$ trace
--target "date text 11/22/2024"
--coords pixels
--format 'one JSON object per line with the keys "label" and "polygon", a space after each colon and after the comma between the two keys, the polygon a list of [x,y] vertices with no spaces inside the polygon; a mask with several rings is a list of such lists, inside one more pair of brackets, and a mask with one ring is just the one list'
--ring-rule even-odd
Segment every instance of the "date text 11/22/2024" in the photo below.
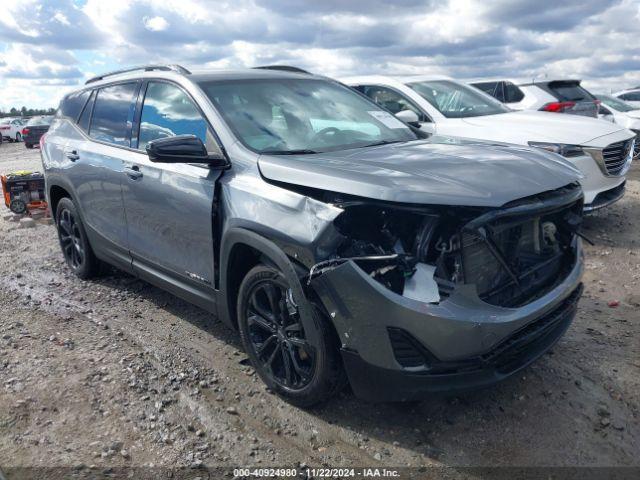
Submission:
{"label": "date text 11/22/2024", "polygon": [[238,468],[233,470],[234,477],[239,478],[249,478],[253,477],[260,478],[276,477],[274,478],[298,477],[300,473],[306,479],[318,478],[399,478],[400,474],[397,470],[385,468],[305,468],[300,470],[293,468]]}

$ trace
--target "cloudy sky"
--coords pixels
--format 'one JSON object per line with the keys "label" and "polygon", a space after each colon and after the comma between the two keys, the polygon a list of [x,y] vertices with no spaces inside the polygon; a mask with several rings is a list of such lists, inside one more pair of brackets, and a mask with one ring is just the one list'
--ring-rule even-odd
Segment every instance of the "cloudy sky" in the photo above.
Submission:
{"label": "cloudy sky", "polygon": [[194,0],[15,0],[2,3],[0,10],[0,108],[56,106],[61,95],[94,74],[129,65],[160,62],[179,63],[188,67],[235,68],[277,63],[296,65],[326,75],[365,73],[444,73],[461,79],[493,76],[518,78],[571,77],[584,78],[586,87],[602,91],[640,84],[640,0],[448,0],[309,0],[250,0],[216,1]]}

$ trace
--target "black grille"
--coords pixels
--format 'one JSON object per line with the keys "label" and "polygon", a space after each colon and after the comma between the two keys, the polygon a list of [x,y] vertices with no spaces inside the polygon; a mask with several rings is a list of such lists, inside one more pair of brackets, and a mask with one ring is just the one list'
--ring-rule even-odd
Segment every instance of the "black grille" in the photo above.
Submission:
{"label": "black grille", "polygon": [[606,170],[609,175],[618,175],[622,172],[630,158],[630,155],[633,144],[633,139],[631,139],[626,141],[614,143],[603,149],[603,157]]}

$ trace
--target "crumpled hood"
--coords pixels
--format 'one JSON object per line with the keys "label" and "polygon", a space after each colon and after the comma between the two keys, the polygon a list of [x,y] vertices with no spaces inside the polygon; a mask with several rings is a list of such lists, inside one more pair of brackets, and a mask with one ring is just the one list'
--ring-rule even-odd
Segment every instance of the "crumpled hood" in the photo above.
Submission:
{"label": "crumpled hood", "polygon": [[528,111],[524,110],[494,115],[489,115],[464,118],[464,122],[471,125],[480,126],[490,129],[502,135],[506,132],[515,132],[526,137],[526,141],[543,141],[579,145],[587,144],[594,139],[620,131],[624,128],[613,123],[603,121],[599,119],[575,115],[537,111]]}
{"label": "crumpled hood", "polygon": [[257,163],[262,174],[268,180],[349,194],[379,200],[421,204],[483,206],[497,207],[513,200],[562,187],[581,178],[579,171],[558,155],[531,148],[502,144],[492,144],[478,141],[434,136],[427,140],[308,155],[262,155]]}

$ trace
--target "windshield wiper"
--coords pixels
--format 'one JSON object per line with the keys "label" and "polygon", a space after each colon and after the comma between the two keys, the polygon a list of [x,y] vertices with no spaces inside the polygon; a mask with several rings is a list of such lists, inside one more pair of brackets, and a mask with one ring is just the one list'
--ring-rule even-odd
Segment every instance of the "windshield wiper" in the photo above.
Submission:
{"label": "windshield wiper", "polygon": [[309,149],[295,149],[293,150],[280,150],[262,151],[261,154],[276,155],[287,155],[308,154],[313,154],[322,153],[317,151]]}
{"label": "windshield wiper", "polygon": [[375,142],[368,144],[362,145],[361,148],[371,147],[385,145],[397,143],[403,143],[406,141],[402,140],[380,140],[382,141]]}

